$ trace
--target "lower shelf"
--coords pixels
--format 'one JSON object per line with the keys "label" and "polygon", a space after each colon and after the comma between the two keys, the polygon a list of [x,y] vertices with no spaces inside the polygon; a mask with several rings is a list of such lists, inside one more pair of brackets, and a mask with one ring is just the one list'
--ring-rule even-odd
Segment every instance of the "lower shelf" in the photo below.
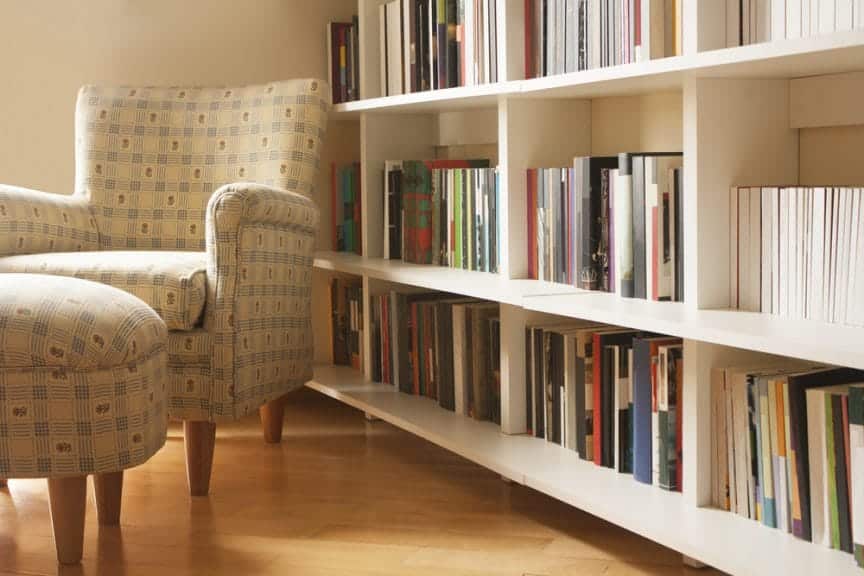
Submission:
{"label": "lower shelf", "polygon": [[796,575],[828,574],[839,576],[863,574],[851,556],[808,543],[727,512],[690,505],[682,494],[668,492],[636,482],[632,478],[581,460],[574,452],[529,436],[502,434],[498,426],[457,415],[443,409],[428,399],[402,394],[390,386],[366,382],[361,374],[349,368],[322,366],[316,368],[308,387],[416,435],[519,483],[530,487],[730,574],[757,575],[773,574]]}

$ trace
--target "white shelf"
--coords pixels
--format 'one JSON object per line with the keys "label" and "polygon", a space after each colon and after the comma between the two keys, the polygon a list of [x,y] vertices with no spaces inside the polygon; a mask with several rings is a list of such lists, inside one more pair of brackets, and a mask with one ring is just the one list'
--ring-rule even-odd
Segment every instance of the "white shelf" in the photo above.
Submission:
{"label": "white shelf", "polygon": [[564,285],[532,280],[510,280],[498,274],[470,271],[446,267],[406,263],[400,260],[388,260],[381,258],[365,258],[350,253],[330,252],[320,252],[316,254],[314,265],[319,269],[358,275],[364,275],[374,279],[403,284],[519,306],[522,302],[524,297],[536,294],[573,294],[581,292],[575,288]]}
{"label": "white shelf", "polygon": [[494,274],[404,263],[398,260],[370,259],[346,253],[320,252],[315,257],[315,268],[351,274],[438,291],[443,291],[512,305],[532,311],[605,323],[738,348],[864,369],[864,329],[860,328],[812,321],[788,319],[770,315],[730,310],[697,310],[685,304],[621,298],[613,294],[580,290],[570,286],[533,280],[513,280]]}
{"label": "white shelf", "polygon": [[682,495],[638,483],[631,478],[583,461],[573,452],[528,436],[510,436],[502,434],[497,426],[457,415],[441,408],[433,401],[400,393],[390,386],[365,382],[360,374],[347,367],[316,367],[314,378],[307,386],[416,435],[513,480],[542,492],[726,572],[744,575],[783,574],[789,576],[823,574],[838,576],[861,574],[852,556],[801,541],[789,535],[727,512],[689,506]]}
{"label": "white shelf", "polygon": [[422,113],[495,105],[500,97],[545,98],[584,98],[653,92],[662,90],[681,89],[688,79],[712,77],[767,78],[795,78],[860,70],[864,61],[864,30],[855,30],[822,36],[702,52],[697,54],[533,79],[415,93],[404,95],[368,99],[336,105],[333,111],[338,115],[357,115],[364,112]]}

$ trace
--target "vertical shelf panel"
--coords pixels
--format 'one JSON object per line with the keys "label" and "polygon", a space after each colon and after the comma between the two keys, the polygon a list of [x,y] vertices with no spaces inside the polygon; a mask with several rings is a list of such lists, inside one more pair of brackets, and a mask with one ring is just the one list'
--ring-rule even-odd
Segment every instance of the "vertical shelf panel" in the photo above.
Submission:
{"label": "vertical shelf panel", "polygon": [[759,79],[693,79],[684,84],[684,150],[689,170],[685,170],[685,241],[688,246],[696,246],[685,254],[686,297],[689,304],[702,308],[724,308],[729,306],[729,190],[732,185],[772,185],[795,184],[798,180],[798,133],[789,127],[789,80]]}
{"label": "vertical shelf panel", "polygon": [[549,100],[505,99],[499,103],[499,166],[502,186],[501,197],[506,198],[499,216],[502,220],[502,229],[507,231],[503,239],[501,271],[507,278],[527,278],[526,228],[525,221],[527,212],[526,197],[526,170],[530,167],[570,167],[575,156],[591,154],[591,102],[584,100]]}

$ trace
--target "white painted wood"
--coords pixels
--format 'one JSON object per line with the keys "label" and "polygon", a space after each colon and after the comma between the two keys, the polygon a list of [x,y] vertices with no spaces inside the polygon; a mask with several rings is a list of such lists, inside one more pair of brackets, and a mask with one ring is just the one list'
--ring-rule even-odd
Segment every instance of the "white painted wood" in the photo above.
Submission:
{"label": "white painted wood", "polygon": [[660,92],[640,95],[618,97],[598,98],[591,101],[591,155],[616,155],[622,152],[673,152],[682,150],[682,92]]}
{"label": "white painted wood", "polygon": [[864,29],[773,43],[754,44],[730,50],[713,50],[622,66],[602,68],[555,76],[425,92],[357,101],[335,106],[335,114],[351,116],[366,111],[376,111],[392,113],[412,113],[491,106],[504,96],[519,96],[535,98],[583,98],[680,90],[687,79],[713,77],[768,78],[790,78],[858,71],[864,58]]}
{"label": "white painted wood", "polygon": [[689,82],[685,88],[685,177],[685,245],[690,248],[685,254],[685,265],[691,271],[687,278],[691,285],[685,287],[687,302],[700,308],[724,308],[729,306],[729,190],[732,185],[765,184],[783,185],[796,183],[798,178],[798,134],[789,127],[788,80],[700,79]]}
{"label": "white painted wood", "polygon": [[834,576],[852,576],[860,573],[851,555],[810,544],[787,534],[725,511],[691,506],[681,495],[636,482],[633,478],[582,460],[574,451],[525,435],[504,435],[495,424],[473,420],[442,409],[432,400],[400,393],[391,387],[364,382],[361,376],[347,368],[319,367],[307,386],[416,435],[519,483],[528,486],[716,568],[732,574],[747,576],[781,573],[785,576],[808,576],[814,574],[830,574]]}
{"label": "white painted wood", "polygon": [[523,434],[527,432],[525,387],[525,338],[526,314],[523,308],[502,303],[500,310],[501,392],[501,431],[507,434]]}
{"label": "white painted wood", "polygon": [[800,146],[800,169],[799,184],[805,186],[823,186],[827,184],[859,186],[864,186],[864,164],[861,160],[861,150],[864,150],[864,124],[855,126],[841,126],[825,128],[808,128],[799,130]]}
{"label": "white painted wood", "polygon": [[490,107],[481,109],[466,111],[453,111],[443,112],[438,115],[438,138],[437,145],[444,147],[463,146],[485,144],[498,144],[498,112],[496,107]]}
{"label": "white painted wood", "polygon": [[793,79],[790,82],[790,124],[792,128],[830,127],[835,126],[864,125],[864,106],[861,105],[864,92],[864,72],[850,72],[850,73],[827,75]]}
{"label": "white painted wood", "polygon": [[383,181],[384,161],[389,160],[420,160],[434,158],[434,146],[438,140],[437,130],[438,126],[436,115],[393,116],[364,114],[361,118],[361,156],[362,202],[361,209],[363,254],[373,257],[381,257],[383,253]]}
{"label": "white painted wood", "polygon": [[504,99],[499,106],[499,167],[502,173],[502,197],[508,199],[504,207],[502,224],[503,230],[508,230],[502,250],[502,274],[509,278],[527,278],[526,202],[527,184],[526,170],[530,168],[571,166],[574,156],[591,154],[591,102],[582,100],[558,100]]}

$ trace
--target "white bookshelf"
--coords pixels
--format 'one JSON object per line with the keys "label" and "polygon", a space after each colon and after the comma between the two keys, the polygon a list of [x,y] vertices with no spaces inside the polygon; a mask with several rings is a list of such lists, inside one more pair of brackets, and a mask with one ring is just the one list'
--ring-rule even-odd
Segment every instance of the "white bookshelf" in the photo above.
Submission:
{"label": "white bookshelf", "polygon": [[[733,185],[832,183],[864,186],[864,107],[864,30],[712,51],[725,34],[715,12],[722,3],[685,1],[684,56],[531,80],[521,79],[521,0],[503,0],[499,52],[503,81],[493,84],[379,98],[377,7],[385,0],[358,0],[361,34],[361,91],[366,99],[336,106],[332,118],[359,125],[355,159],[361,162],[363,256],[328,251],[328,233],[314,262],[319,275],[350,274],[362,277],[367,311],[370,297],[391,289],[444,291],[501,303],[501,428],[450,413],[430,401],[401,394],[387,386],[369,382],[369,314],[364,314],[366,375],[340,368],[319,366],[310,387],[426,439],[494,471],[732,574],[862,574],[851,556],[801,541],[785,533],[710,507],[710,368],[718,363],[778,355],[864,369],[864,329],[729,310],[729,188]],[[684,493],[668,493],[582,461],[572,452],[526,436],[524,385],[524,327],[550,315],[597,321],[685,338],[684,433]],[[528,280],[525,234],[525,169],[570,164],[574,156],[669,150],[684,151],[685,302],[669,303],[622,299],[610,294],[585,292],[570,286]],[[489,155],[501,172],[503,229],[501,273],[491,274],[383,260],[383,161]],[[329,321],[319,305],[316,324]]]}

